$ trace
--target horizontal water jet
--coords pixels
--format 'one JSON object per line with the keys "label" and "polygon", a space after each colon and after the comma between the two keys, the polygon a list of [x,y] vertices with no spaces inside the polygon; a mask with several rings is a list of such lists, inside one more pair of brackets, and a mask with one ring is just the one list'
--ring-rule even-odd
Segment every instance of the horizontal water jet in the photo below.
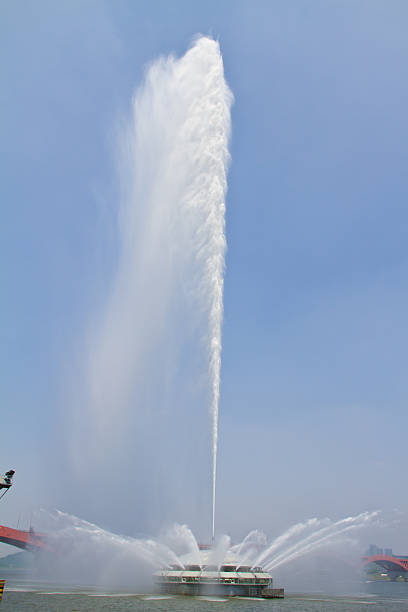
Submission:
{"label": "horizontal water jet", "polygon": [[349,533],[372,525],[378,520],[379,512],[364,513],[334,522],[327,519],[313,519],[294,526],[270,543],[260,531],[251,531],[239,544],[232,544],[229,536],[224,535],[218,539],[214,546],[199,544],[193,532],[185,525],[174,525],[162,531],[158,536],[133,538],[113,533],[64,512],[44,513],[46,521],[43,530],[48,532],[47,539],[52,552],[41,554],[43,569],[58,579],[71,580],[77,583],[92,583],[140,588],[149,591],[153,588],[163,593],[235,595],[261,597],[283,596],[283,590],[272,590],[272,570],[325,548],[332,552],[345,543]]}

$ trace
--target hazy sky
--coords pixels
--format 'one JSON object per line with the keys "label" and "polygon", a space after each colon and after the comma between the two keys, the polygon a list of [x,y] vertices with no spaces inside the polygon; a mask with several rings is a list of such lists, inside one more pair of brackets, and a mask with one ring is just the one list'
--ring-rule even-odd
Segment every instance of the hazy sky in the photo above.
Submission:
{"label": "hazy sky", "polygon": [[[83,330],[107,289],[116,258],[113,206],[116,179],[114,143],[115,125],[128,106],[149,62],[163,54],[183,55],[197,33],[212,35],[220,41],[227,81],[233,92],[231,163],[227,201],[227,253],[218,475],[218,528],[237,537],[258,526],[272,536],[296,521],[315,516],[339,517],[372,509],[399,510],[402,524],[407,523],[408,497],[406,485],[408,300],[407,121],[408,4],[402,0],[185,1],[48,1],[2,2],[0,23],[1,119],[1,308],[2,441],[0,448],[0,470],[16,469],[15,487],[0,505],[0,524],[28,524],[31,507],[37,504],[60,505],[93,521],[99,513],[83,506],[69,478],[61,471],[62,487],[57,484],[59,469],[66,470],[66,384],[72,379]],[[378,544],[408,552],[408,530],[402,526],[378,535]],[[114,516],[103,516],[106,527],[131,530],[117,507]]]}

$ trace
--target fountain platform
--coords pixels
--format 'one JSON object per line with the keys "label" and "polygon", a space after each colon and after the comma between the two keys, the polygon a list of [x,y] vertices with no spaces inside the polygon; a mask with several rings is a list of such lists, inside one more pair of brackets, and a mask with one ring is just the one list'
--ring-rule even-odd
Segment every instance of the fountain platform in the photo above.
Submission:
{"label": "fountain platform", "polygon": [[161,569],[153,574],[153,580],[156,588],[160,593],[190,595],[216,595],[226,597],[235,597],[284,598],[284,588],[272,588],[272,576],[261,567],[245,565],[234,558],[226,558],[221,565],[216,565],[211,562],[211,551],[200,546],[200,563],[194,563],[190,560],[182,565],[171,565]]}

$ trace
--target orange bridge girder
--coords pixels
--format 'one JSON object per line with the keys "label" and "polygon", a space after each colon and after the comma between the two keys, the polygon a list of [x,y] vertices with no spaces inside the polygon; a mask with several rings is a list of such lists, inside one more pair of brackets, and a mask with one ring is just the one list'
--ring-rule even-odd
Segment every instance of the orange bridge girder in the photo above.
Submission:
{"label": "orange bridge girder", "polygon": [[0,525],[0,542],[22,549],[32,550],[47,550],[48,548],[45,535],[33,531],[35,530],[24,531]]}
{"label": "orange bridge girder", "polygon": [[370,563],[375,563],[388,571],[401,571],[408,572],[408,558],[402,558],[395,556],[380,554],[377,555],[362,557],[363,565],[366,565]]}

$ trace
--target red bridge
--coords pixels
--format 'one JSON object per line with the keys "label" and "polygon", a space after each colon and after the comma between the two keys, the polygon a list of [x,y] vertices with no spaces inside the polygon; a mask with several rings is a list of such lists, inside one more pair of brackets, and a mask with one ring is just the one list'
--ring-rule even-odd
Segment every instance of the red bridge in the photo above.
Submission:
{"label": "red bridge", "polygon": [[366,565],[370,563],[374,563],[382,567],[388,572],[397,572],[401,573],[401,569],[404,572],[408,572],[408,557],[400,557],[382,554],[377,554],[377,555],[362,557],[363,565]]}
{"label": "red bridge", "polygon": [[14,529],[0,525],[0,542],[12,545],[21,549],[34,550],[44,550],[48,549],[46,538],[44,534],[37,533],[32,529],[25,531]]}

